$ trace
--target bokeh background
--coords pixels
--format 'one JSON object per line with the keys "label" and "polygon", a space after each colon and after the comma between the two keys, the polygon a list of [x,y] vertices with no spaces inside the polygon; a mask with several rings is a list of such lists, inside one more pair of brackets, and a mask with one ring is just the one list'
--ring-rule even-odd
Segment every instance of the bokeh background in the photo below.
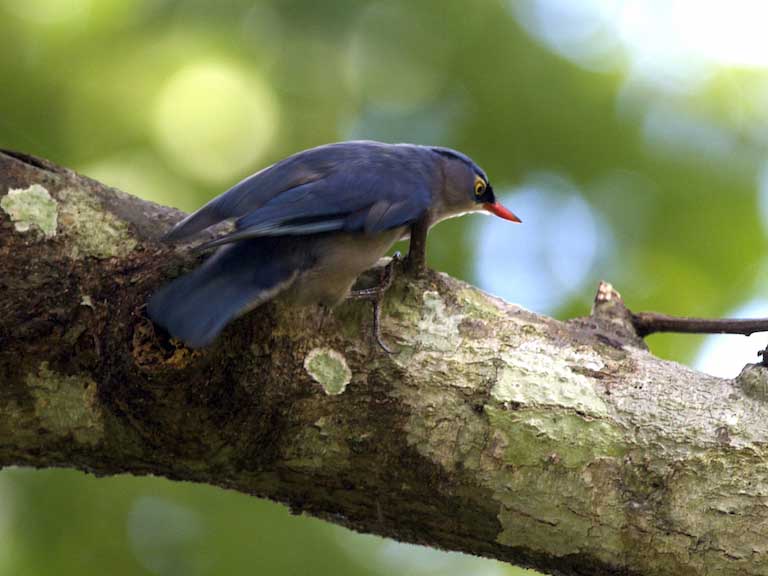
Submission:
{"label": "bokeh background", "polygon": [[[535,311],[564,318],[587,313],[598,279],[613,281],[632,309],[692,315],[768,315],[768,272],[765,246],[768,223],[768,4],[763,0],[483,0],[354,0],[0,0],[0,146],[41,155],[144,198],[191,210],[251,172],[300,149],[332,141],[361,138],[440,144],[467,152],[485,168],[503,199],[526,222],[520,226],[475,216],[443,223],[430,236],[430,264]],[[498,563],[400,545],[291,515],[280,506],[216,489],[149,478],[96,479],[71,471],[6,470],[0,473],[0,575],[134,574],[179,575],[238,574],[298,574],[510,575],[522,573]],[[650,339],[653,352],[719,375],[732,376],[764,346],[768,338],[665,336]]]}

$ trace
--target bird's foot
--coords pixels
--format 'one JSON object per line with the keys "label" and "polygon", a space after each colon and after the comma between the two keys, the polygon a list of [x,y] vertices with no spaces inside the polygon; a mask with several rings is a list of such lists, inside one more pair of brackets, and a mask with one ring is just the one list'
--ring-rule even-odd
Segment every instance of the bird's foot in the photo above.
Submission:
{"label": "bird's foot", "polygon": [[401,261],[400,253],[396,252],[388,264],[382,269],[379,286],[353,291],[349,294],[348,299],[359,300],[366,300],[371,302],[373,307],[373,335],[378,345],[388,354],[393,354],[396,352],[387,346],[382,338],[381,331],[381,303],[386,292],[390,287],[394,279],[394,269],[396,264]]}
{"label": "bird's foot", "polygon": [[404,269],[407,274],[412,277],[419,278],[423,276],[426,270],[426,264],[424,256],[417,256],[409,252],[409,253],[404,262]]}

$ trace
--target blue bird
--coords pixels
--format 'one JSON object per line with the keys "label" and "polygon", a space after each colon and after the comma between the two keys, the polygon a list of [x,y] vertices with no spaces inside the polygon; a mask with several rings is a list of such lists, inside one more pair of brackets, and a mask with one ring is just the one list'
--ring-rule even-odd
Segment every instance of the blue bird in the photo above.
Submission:
{"label": "blue bird", "polygon": [[363,141],[352,141],[325,145],[299,152],[246,178],[178,223],[165,237],[168,241],[180,241],[224,220],[234,220],[235,230],[201,245],[200,249],[219,247],[201,266],[160,289],[148,302],[149,318],[192,347],[208,346],[231,320],[279,295],[290,303],[335,306],[347,297],[358,276],[377,262],[396,241],[412,236],[409,258],[424,263],[424,238],[429,227],[445,219],[481,209],[518,223],[520,219],[497,202],[485,172],[466,155],[448,148]]}

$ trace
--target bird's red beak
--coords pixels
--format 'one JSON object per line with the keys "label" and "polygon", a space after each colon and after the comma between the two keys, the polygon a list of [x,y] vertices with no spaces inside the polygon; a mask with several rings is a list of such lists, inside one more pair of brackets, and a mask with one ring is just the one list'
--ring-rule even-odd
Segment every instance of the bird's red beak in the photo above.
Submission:
{"label": "bird's red beak", "polygon": [[522,223],[522,220],[509,210],[497,202],[493,203],[486,203],[483,205],[484,209],[499,217],[513,222]]}

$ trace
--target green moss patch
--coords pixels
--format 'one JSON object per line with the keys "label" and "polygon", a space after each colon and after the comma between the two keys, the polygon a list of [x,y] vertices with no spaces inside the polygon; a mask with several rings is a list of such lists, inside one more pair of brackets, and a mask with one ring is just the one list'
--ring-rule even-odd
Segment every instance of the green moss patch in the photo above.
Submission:
{"label": "green moss patch", "polygon": [[344,392],[347,385],[351,381],[352,374],[343,355],[333,349],[325,348],[315,348],[309,352],[304,361],[304,368],[311,377],[322,386],[327,395],[338,395]]}
{"label": "green moss patch", "polygon": [[89,377],[84,375],[72,376],[63,376],[52,371],[46,362],[42,362],[36,372],[28,374],[27,383],[35,397],[35,414],[39,418],[41,427],[53,433],[64,436],[72,436],[78,442],[84,444],[97,444],[103,436],[103,422],[96,395],[96,383]]}
{"label": "green moss patch", "polygon": [[492,427],[502,432],[507,441],[505,453],[507,464],[518,466],[538,466],[547,461],[552,461],[566,467],[579,467],[601,458],[622,456],[626,451],[626,447],[621,430],[614,424],[605,420],[588,418],[574,413],[532,409],[515,411],[487,406],[486,411],[489,417]]}
{"label": "green moss patch", "polygon": [[81,190],[70,188],[60,192],[61,204],[60,220],[65,232],[72,238],[71,253],[72,258],[85,257],[106,258],[127,256],[134,249],[137,243],[130,233],[128,225],[101,206],[96,197]]}

